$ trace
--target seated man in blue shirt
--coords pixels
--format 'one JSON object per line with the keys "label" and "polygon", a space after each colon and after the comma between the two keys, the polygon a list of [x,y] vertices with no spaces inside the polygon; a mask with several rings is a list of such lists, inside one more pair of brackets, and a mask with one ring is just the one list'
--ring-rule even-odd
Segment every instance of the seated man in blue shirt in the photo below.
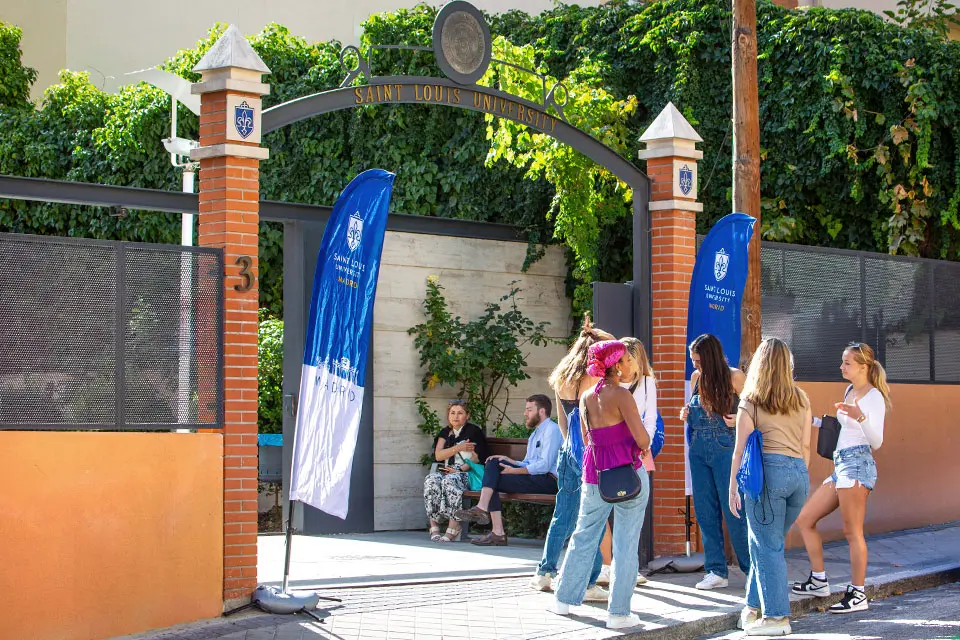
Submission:
{"label": "seated man in blue shirt", "polygon": [[526,455],[522,461],[515,461],[506,456],[496,455],[488,457],[485,466],[481,494],[477,505],[468,510],[457,510],[454,514],[457,519],[471,521],[480,524],[492,523],[492,531],[485,536],[472,540],[473,544],[481,546],[507,546],[507,540],[503,524],[499,492],[554,495],[558,492],[557,480],[554,472],[559,452],[563,439],[559,426],[549,418],[552,408],[551,400],[545,395],[538,394],[527,397],[524,415],[526,427],[534,430],[529,438]]}

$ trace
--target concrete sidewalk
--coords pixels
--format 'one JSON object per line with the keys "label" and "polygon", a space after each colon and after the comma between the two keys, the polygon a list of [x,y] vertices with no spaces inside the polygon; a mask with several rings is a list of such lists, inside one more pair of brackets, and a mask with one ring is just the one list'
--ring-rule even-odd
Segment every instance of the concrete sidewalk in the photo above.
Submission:
{"label": "concrete sidewalk", "polygon": [[[314,538],[312,546],[297,540],[293,550],[308,548],[319,555],[311,569],[301,564],[299,573],[291,571],[297,589],[309,583],[323,595],[341,597],[344,602],[317,611],[328,616],[322,625],[304,618],[252,613],[128,637],[139,640],[292,640],[323,638],[342,640],[516,640],[592,638],[693,638],[732,629],[743,605],[744,575],[731,568],[730,588],[702,593],[693,588],[701,574],[657,575],[633,593],[632,610],[641,617],[642,626],[620,632],[605,630],[606,609],[593,605],[575,607],[571,617],[554,616],[544,610],[552,595],[533,591],[526,586],[539,552],[539,543],[515,545],[502,550],[483,549],[463,544],[417,545],[405,552],[401,547],[405,534],[376,534],[369,536]],[[947,525],[869,537],[870,563],[867,583],[872,596],[933,586],[957,577],[960,572],[960,522]],[[827,570],[837,598],[849,579],[846,544],[836,542],[826,546]],[[788,551],[789,579],[804,579],[809,570],[803,550]],[[827,599],[795,599],[794,610],[797,615],[832,602]],[[263,582],[275,581],[273,565],[260,576]],[[366,551],[343,554],[349,548]],[[377,566],[382,580],[375,582]]]}

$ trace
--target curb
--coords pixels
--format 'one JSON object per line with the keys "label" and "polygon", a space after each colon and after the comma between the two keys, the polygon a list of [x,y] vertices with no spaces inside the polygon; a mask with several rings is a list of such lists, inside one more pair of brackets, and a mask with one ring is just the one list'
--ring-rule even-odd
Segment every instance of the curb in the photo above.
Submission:
{"label": "curb", "polygon": [[[936,569],[925,573],[913,572],[904,572],[896,574],[887,580],[867,586],[866,590],[869,599],[881,599],[913,591],[928,589],[952,582],[960,581],[960,564],[942,565]],[[621,640],[694,640],[700,637],[728,631],[735,631],[740,615],[738,611],[734,613],[729,613],[661,628],[636,632],[621,636]],[[825,598],[804,598],[791,601],[791,618],[801,618],[811,613],[824,612],[830,606],[841,599],[843,593],[838,591]]]}

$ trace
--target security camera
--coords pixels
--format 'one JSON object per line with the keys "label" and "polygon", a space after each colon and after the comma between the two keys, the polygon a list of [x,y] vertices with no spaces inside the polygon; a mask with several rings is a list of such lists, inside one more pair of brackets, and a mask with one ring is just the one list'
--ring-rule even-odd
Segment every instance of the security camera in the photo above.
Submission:
{"label": "security camera", "polygon": [[199,147],[199,143],[195,141],[178,137],[173,137],[169,138],[161,139],[166,150],[171,154],[189,158],[191,150]]}

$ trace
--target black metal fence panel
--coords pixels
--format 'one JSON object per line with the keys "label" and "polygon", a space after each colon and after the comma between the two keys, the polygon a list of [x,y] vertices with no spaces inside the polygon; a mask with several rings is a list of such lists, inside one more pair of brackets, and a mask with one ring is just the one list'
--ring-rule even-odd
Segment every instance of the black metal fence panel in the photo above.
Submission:
{"label": "black metal fence panel", "polygon": [[840,381],[840,361],[843,350],[851,342],[865,342],[874,348],[891,381],[909,383],[960,383],[960,263],[836,249],[763,242],[761,252],[762,335],[783,338],[794,352],[796,378],[805,381]]}
{"label": "black metal fence panel", "polygon": [[0,234],[0,413],[0,429],[107,430],[156,430],[217,428],[222,425],[223,372],[223,253],[216,249]]}

